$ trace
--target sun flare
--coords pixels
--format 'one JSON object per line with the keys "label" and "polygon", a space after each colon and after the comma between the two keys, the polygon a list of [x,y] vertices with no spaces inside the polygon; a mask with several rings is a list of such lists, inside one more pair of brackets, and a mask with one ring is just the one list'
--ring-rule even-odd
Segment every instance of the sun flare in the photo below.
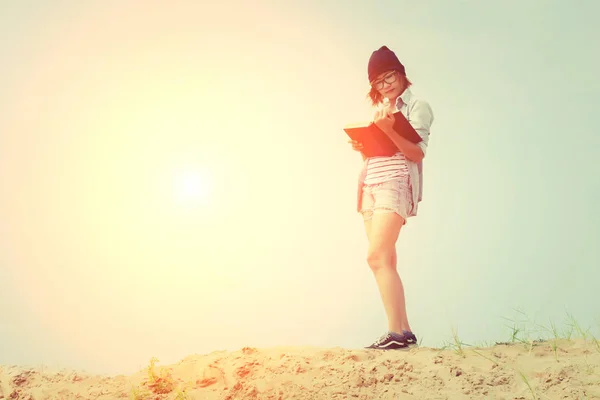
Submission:
{"label": "sun flare", "polygon": [[206,203],[209,199],[212,187],[210,175],[207,171],[196,169],[189,169],[187,170],[179,171],[175,177],[175,196],[178,203],[195,204]]}

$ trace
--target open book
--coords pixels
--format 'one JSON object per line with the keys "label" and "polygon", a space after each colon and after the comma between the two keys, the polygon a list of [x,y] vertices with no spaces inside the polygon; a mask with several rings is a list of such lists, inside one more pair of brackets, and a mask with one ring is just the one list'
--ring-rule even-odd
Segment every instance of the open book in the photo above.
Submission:
{"label": "open book", "polygon": [[[372,122],[363,122],[348,124],[343,128],[346,133],[350,138],[363,144],[363,148],[362,152],[366,157],[385,156],[391,156],[400,150],[397,147],[389,137]],[[394,114],[394,122],[393,129],[401,136],[414,143],[418,143],[423,140],[420,136],[400,111]]]}

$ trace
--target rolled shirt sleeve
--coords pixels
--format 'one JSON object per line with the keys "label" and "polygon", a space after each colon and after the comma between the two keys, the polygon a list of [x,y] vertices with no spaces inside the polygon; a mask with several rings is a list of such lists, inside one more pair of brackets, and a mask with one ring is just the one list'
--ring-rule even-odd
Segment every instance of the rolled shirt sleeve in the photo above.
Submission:
{"label": "rolled shirt sleeve", "polygon": [[417,144],[422,149],[424,156],[428,146],[431,126],[434,120],[434,117],[432,109],[428,102],[418,99],[413,104],[409,112],[409,122],[420,136],[423,140]]}

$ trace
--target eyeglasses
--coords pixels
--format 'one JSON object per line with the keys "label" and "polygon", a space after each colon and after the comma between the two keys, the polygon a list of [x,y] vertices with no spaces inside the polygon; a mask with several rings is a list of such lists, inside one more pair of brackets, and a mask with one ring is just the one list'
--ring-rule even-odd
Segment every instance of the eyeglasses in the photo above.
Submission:
{"label": "eyeglasses", "polygon": [[397,75],[398,75],[396,71],[395,71],[390,74],[385,76],[381,79],[376,81],[371,82],[372,87],[373,87],[378,90],[382,89],[384,85],[384,83],[390,84],[394,83],[397,79]]}

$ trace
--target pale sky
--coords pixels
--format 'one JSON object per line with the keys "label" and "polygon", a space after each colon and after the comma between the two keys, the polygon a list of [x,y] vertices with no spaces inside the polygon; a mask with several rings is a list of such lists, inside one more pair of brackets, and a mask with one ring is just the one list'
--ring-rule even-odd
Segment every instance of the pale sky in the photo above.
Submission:
{"label": "pale sky", "polygon": [[508,340],[507,321],[520,308],[535,322],[565,327],[568,311],[600,337],[600,314],[596,296],[600,281],[600,187],[599,54],[595,48],[600,32],[596,19],[600,6],[596,1],[378,1],[352,5],[335,1],[221,1],[214,7],[195,1],[11,1],[0,6],[0,365],[44,365],[113,374],[136,372],[155,355],[163,363],[174,363],[187,356],[250,346],[312,346],[362,348],[387,330],[387,322],[373,276],[366,263],[367,242],[360,216],[355,212],[356,184],[362,160],[349,144],[341,126],[373,115],[365,96],[368,89],[366,66],[371,52],[384,44],[394,50],[406,67],[415,94],[431,103],[435,116],[425,163],[424,198],[417,216],[402,230],[397,248],[411,326],[425,346],[442,346],[455,328],[467,344]]}

